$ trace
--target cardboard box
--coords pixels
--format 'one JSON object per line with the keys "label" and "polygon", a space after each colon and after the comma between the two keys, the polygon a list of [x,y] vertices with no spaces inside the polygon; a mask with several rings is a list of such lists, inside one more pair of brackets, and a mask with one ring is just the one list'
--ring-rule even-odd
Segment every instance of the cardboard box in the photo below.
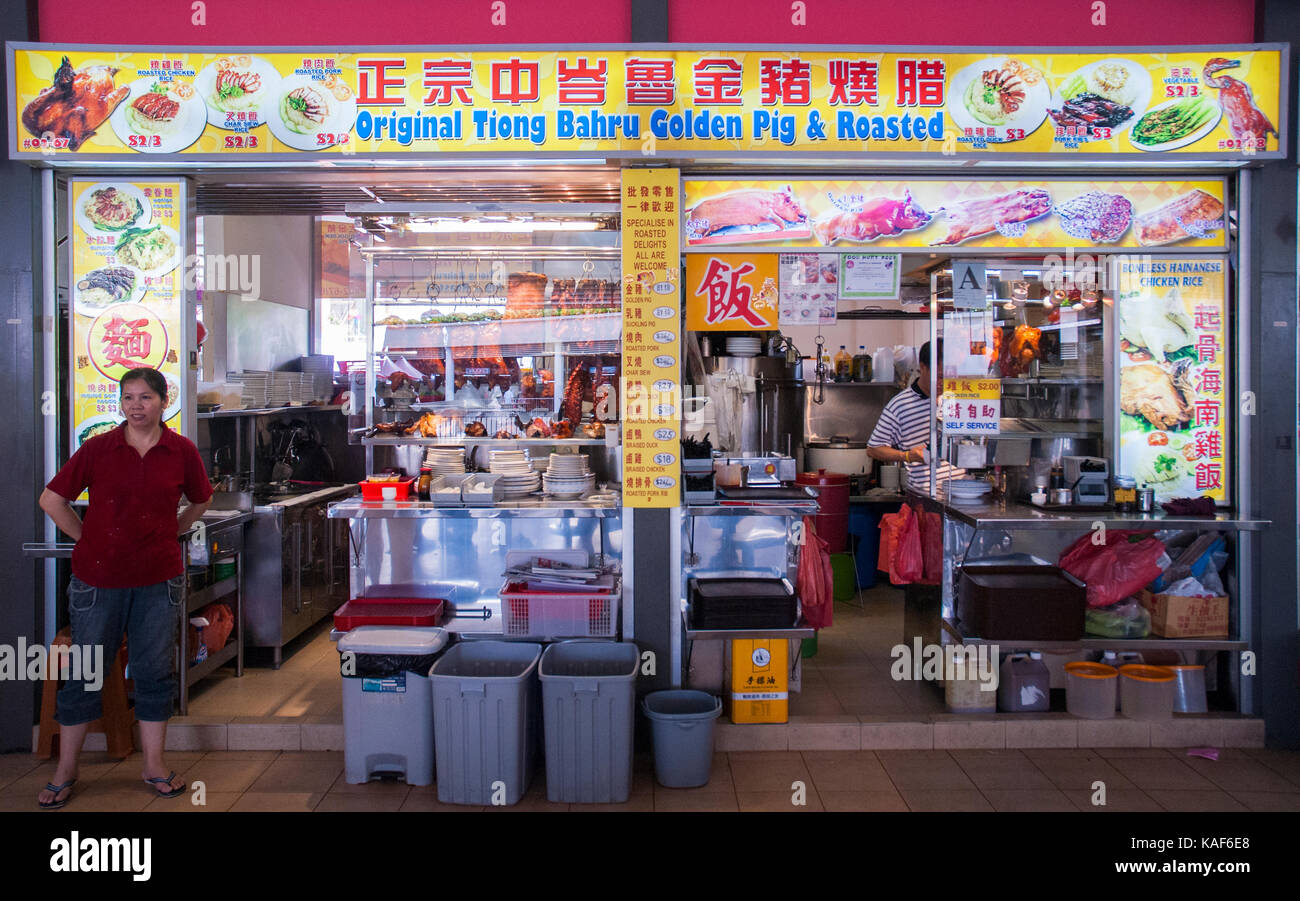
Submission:
{"label": "cardboard box", "polygon": [[1151,614],[1153,635],[1166,638],[1229,638],[1229,598],[1225,596],[1215,597],[1195,597],[1164,594],[1156,594],[1143,590],[1139,597],[1141,603]]}

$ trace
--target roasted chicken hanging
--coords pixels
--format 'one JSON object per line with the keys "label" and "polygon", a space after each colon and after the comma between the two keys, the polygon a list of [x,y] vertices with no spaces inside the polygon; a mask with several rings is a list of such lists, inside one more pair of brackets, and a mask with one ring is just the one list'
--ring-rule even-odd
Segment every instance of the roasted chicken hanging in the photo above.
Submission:
{"label": "roasted chicken hanging", "polygon": [[48,134],[69,140],[69,149],[76,151],[114,111],[130,92],[129,86],[115,87],[113,78],[120,69],[107,66],[91,66],[75,71],[65,55],[54,76],[52,86],[44,89],[23,110],[22,121],[25,128],[35,137],[40,138]]}
{"label": "roasted chicken hanging", "polygon": [[1002,360],[1002,377],[1017,377],[1027,372],[1030,364],[1039,357],[1040,351],[1039,346],[1042,334],[1042,330],[1026,325],[1019,325],[1014,329]]}

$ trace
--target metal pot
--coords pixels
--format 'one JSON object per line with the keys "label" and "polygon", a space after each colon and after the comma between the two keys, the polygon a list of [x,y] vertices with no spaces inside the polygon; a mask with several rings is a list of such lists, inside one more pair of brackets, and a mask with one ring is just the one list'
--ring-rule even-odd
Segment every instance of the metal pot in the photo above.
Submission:
{"label": "metal pot", "polygon": [[829,472],[836,472],[849,474],[870,472],[874,462],[867,451],[867,442],[836,441],[806,442],[804,453],[804,466],[806,470],[813,471],[823,469]]}

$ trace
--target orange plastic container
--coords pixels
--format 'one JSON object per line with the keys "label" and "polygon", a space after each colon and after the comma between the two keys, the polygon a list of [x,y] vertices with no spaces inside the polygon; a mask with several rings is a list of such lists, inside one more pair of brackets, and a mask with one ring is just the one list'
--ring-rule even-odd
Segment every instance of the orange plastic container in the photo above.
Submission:
{"label": "orange plastic container", "polygon": [[1088,719],[1100,719],[1113,718],[1116,710],[1116,696],[1119,671],[1110,665],[1083,661],[1075,661],[1065,664],[1067,699],[1067,709],[1070,714]]}
{"label": "orange plastic container", "polygon": [[1175,674],[1170,668],[1137,664],[1130,664],[1120,667],[1121,713],[1126,717],[1140,719],[1162,719],[1172,717],[1175,697]]}

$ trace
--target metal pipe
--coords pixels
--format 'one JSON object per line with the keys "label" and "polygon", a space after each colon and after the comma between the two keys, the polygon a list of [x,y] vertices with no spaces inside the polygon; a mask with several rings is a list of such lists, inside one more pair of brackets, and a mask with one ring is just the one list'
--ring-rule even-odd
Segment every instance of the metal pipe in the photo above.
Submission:
{"label": "metal pipe", "polygon": [[[1251,171],[1243,168],[1238,175],[1237,205],[1236,278],[1237,307],[1235,348],[1237,359],[1235,367],[1237,385],[1236,438],[1230,445],[1245,452],[1236,452],[1228,459],[1237,459],[1233,501],[1243,518],[1252,518],[1256,511],[1252,496],[1251,459],[1250,450],[1253,446],[1250,427],[1253,417],[1243,414],[1242,392],[1252,387],[1251,330],[1254,324],[1251,280],[1243,275],[1252,270],[1250,233],[1253,213],[1251,201]],[[1253,632],[1254,606],[1257,602],[1254,593],[1253,537],[1246,533],[1238,533],[1236,558],[1239,638],[1249,640]],[[1231,670],[1240,681],[1237,693],[1239,712],[1250,715],[1254,712],[1254,677],[1240,674],[1240,666],[1232,666]]]}
{"label": "metal pipe", "polygon": [[[53,478],[58,469],[58,426],[63,407],[58,391],[56,330],[58,322],[57,298],[54,169],[41,169],[41,250],[43,387],[39,401],[44,414],[48,403],[53,403],[53,409],[43,417],[43,440],[45,483]],[[54,558],[46,558],[44,566],[44,643],[47,647],[53,642],[57,629],[58,602],[57,563]],[[57,528],[47,515],[43,518],[45,540],[50,543],[57,541]]]}

